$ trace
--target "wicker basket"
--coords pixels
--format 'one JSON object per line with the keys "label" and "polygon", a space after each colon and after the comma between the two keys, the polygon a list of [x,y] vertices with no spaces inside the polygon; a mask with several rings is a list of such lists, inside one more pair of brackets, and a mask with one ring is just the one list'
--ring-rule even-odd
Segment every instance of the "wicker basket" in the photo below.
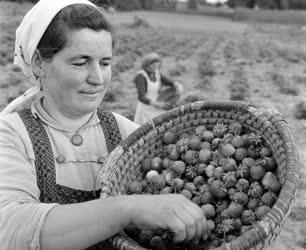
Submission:
{"label": "wicker basket", "polygon": [[[143,125],[117,146],[113,152],[107,157],[103,167],[98,177],[102,184],[101,198],[111,196],[115,196],[121,194],[125,194],[126,190],[127,184],[134,180],[140,180],[141,174],[140,164],[143,159],[154,154],[158,148],[162,145],[162,137],[165,131],[169,130],[177,132],[187,131],[201,125],[205,125],[211,127],[217,123],[222,123],[227,124],[233,121],[239,121],[246,127],[252,131],[259,132],[271,149],[274,157],[278,165],[277,172],[282,188],[276,203],[265,217],[250,229],[234,240],[216,249],[231,249],[235,250],[244,249],[263,249],[272,243],[280,232],[294,202],[299,179],[300,162],[297,149],[284,117],[280,113],[264,109],[260,109],[251,104],[233,101],[201,101],[179,107],[157,117]],[[123,233],[115,236],[112,240],[113,246],[117,249],[127,250],[129,249],[138,250],[145,249]]]}

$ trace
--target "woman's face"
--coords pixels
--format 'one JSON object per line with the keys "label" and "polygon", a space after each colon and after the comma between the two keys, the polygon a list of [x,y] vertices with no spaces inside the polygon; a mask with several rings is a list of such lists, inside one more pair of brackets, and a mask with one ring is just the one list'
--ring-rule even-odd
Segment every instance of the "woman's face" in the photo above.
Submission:
{"label": "woman's face", "polygon": [[94,111],[100,104],[111,81],[112,38],[110,33],[104,30],[96,31],[90,29],[84,28],[85,29],[69,31],[67,35],[67,44],[65,48],[60,51],[53,57],[51,61],[43,61],[42,65],[44,74],[42,81],[43,90],[48,102],[55,106],[61,113],[70,118],[76,118]]}
{"label": "woman's face", "polygon": [[147,69],[147,71],[152,73],[156,71],[157,70],[159,70],[160,66],[161,63],[159,62],[155,62],[150,64],[146,67]]}

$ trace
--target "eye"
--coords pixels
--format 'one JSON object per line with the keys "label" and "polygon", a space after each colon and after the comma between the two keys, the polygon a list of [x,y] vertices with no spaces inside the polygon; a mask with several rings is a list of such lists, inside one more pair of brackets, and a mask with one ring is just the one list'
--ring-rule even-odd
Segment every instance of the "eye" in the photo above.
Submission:
{"label": "eye", "polygon": [[88,63],[85,61],[83,62],[77,62],[73,63],[74,66],[78,66],[78,67],[86,65]]}
{"label": "eye", "polygon": [[108,61],[103,61],[99,64],[102,66],[106,67],[110,65],[110,62]]}

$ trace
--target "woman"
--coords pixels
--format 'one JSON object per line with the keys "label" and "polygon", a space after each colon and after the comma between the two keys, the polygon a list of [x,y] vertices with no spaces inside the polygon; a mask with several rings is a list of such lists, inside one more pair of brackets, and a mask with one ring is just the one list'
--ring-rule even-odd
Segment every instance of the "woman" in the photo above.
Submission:
{"label": "woman", "polygon": [[[37,85],[32,88],[5,108],[1,114],[0,125],[0,233],[1,249],[83,249],[87,248],[102,249],[102,242],[124,229],[131,222],[140,228],[147,230],[162,228],[167,228],[174,232],[176,241],[191,240],[197,241],[206,231],[205,218],[200,208],[180,195],[120,196],[107,199],[99,199],[100,184],[96,177],[106,155],[124,138],[139,126],[120,115],[97,109],[107,89],[111,83],[112,31],[101,10],[87,0],[40,0],[25,16],[16,33],[15,62]],[[41,96],[34,101],[30,110],[15,111],[22,103],[39,92]]]}
{"label": "woman", "polygon": [[[182,91],[182,86],[177,82],[175,82],[161,74],[159,69],[161,64],[160,58],[158,54],[153,52],[144,56],[142,64],[142,69],[137,74],[135,78],[135,82],[138,94],[138,101],[134,118],[134,122],[138,124],[143,124],[149,120],[164,112],[171,107],[171,103],[169,98],[164,98],[161,96],[163,89],[169,87],[166,92],[172,92],[171,96],[177,98]],[[166,95],[169,97],[169,94]]]}

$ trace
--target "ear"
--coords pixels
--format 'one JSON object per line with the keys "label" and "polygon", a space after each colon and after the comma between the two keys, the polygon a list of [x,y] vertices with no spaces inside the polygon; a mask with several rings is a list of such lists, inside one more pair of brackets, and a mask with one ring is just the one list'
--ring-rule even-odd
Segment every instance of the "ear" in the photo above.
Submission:
{"label": "ear", "polygon": [[44,73],[42,67],[42,58],[39,52],[40,51],[36,49],[32,58],[31,63],[32,69],[35,76],[38,77],[42,78],[44,75]]}

